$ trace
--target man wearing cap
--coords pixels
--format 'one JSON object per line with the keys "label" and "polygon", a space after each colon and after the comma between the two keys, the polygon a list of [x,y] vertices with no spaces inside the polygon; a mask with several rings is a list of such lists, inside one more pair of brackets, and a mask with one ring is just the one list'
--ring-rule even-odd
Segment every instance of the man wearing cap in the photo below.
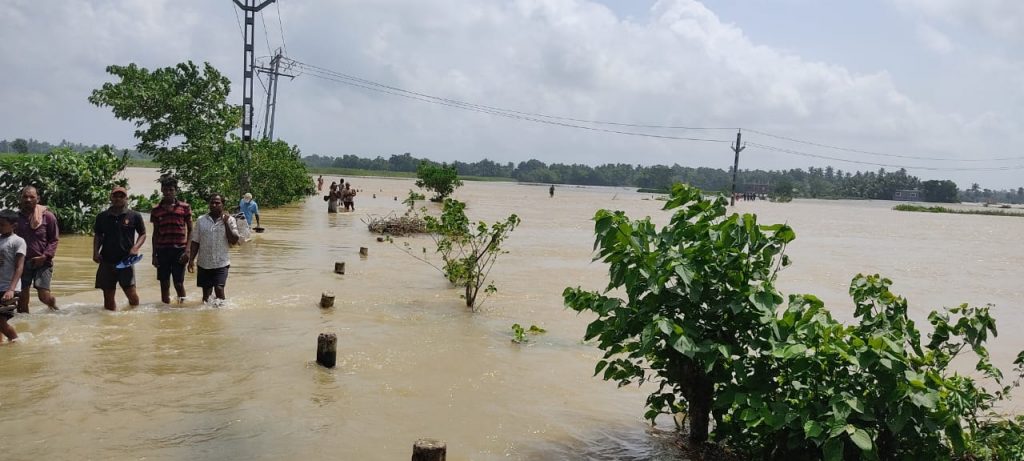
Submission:
{"label": "man wearing cap", "polygon": [[131,258],[137,255],[146,239],[146,226],[141,214],[127,207],[127,190],[119,185],[113,189],[110,196],[111,206],[97,216],[94,224],[93,261],[99,264],[96,274],[95,287],[102,290],[104,299],[104,308],[111,311],[116,310],[116,286],[120,285],[131,306],[138,306],[139,300],[135,286],[134,262]]}
{"label": "man wearing cap", "polygon": [[53,262],[59,241],[58,222],[56,216],[43,205],[39,204],[39,193],[35,186],[25,186],[21,191],[19,201],[19,218],[14,232],[25,240],[27,249],[21,283],[22,288],[17,310],[21,313],[29,313],[30,286],[36,288],[38,299],[52,310],[57,310],[56,301],[50,290],[53,268]]}

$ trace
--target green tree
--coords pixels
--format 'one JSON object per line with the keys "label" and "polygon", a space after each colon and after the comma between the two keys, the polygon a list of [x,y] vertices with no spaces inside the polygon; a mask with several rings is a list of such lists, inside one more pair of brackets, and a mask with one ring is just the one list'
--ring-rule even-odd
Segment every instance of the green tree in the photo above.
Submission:
{"label": "green tree", "polygon": [[458,173],[455,167],[444,164],[439,165],[430,163],[424,161],[420,163],[417,169],[417,177],[416,186],[434,192],[436,196],[431,199],[433,201],[441,201],[453,193],[456,188],[463,185],[462,181],[458,179]]}
{"label": "green tree", "polygon": [[587,328],[586,339],[597,339],[605,354],[595,372],[622,385],[651,381],[659,383],[658,390],[648,397],[646,417],[652,421],[660,414],[687,413],[691,440],[699,442],[707,440],[712,404],[722,389],[715,386],[733,381],[736,371],[733,357],[746,355],[747,347],[763,326],[764,319],[782,299],[773,286],[777,269],[789,263],[782,250],[795,236],[788,226],[761,227],[752,214],[726,216],[726,198],[703,199],[699,189],[676,183],[664,210],[677,210],[663,229],[657,230],[649,217],[633,222],[620,211],[599,210],[595,217],[597,258],[609,264],[610,281],[604,293],[623,288],[628,299],[624,300],[579,288],[567,288],[563,294],[567,306],[577,311],[592,311],[599,315]]}
{"label": "green tree", "polygon": [[110,190],[116,185],[125,185],[125,179],[115,179],[127,164],[127,157],[116,155],[111,147],[105,146],[93,151],[77,153],[65,148],[56,149],[45,155],[36,155],[20,157],[0,157],[0,208],[15,208],[18,204],[21,189],[27,185],[34,185],[39,193],[40,203],[47,206],[57,217],[61,233],[90,233],[95,217],[101,211],[107,208]]}
{"label": "green tree", "polygon": [[21,154],[25,154],[29,152],[29,148],[28,143],[25,139],[18,138],[10,143],[11,148],[13,152]]}
{"label": "green tree", "polygon": [[131,64],[127,66],[109,66],[106,70],[120,80],[115,83],[105,83],[91,94],[88,101],[100,107],[110,107],[117,118],[132,121],[136,128],[137,149],[159,163],[161,173],[178,177],[185,185],[186,194],[192,201],[205,203],[205,199],[211,192],[219,192],[230,198],[237,198],[244,192],[254,192],[261,204],[275,206],[296,200],[313,192],[313,183],[296,149],[281,141],[261,141],[245,144],[229,132],[239,127],[241,108],[227,103],[231,82],[207,62],[201,69],[190,61],[153,71]]}
{"label": "green tree", "polygon": [[958,190],[956,185],[953,181],[947,180],[930,180],[922,182],[922,187],[925,201],[930,202],[953,203],[958,202]]}

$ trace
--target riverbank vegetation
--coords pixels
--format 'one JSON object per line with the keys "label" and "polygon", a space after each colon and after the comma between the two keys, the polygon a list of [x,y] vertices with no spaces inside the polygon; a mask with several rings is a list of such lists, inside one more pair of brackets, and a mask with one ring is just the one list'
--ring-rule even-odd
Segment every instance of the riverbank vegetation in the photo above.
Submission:
{"label": "riverbank vegetation", "polygon": [[108,145],[93,150],[75,152],[68,148],[58,148],[44,155],[20,155],[0,156],[0,208],[17,209],[21,189],[26,185],[34,185],[38,190],[41,204],[46,206],[58,217],[60,233],[87,233],[91,232],[96,215],[108,207],[110,192],[114,186],[125,185],[125,180],[115,179],[128,162],[124,154],[119,155]]}
{"label": "riverbank vegetation", "polygon": [[[569,309],[597,314],[586,330],[585,340],[594,340],[605,352],[594,373],[622,385],[652,381],[658,388],[648,396],[646,418],[653,422],[660,414],[685,415],[689,441],[699,445],[711,439],[746,459],[806,460],[905,459],[1020,459],[1024,438],[1019,419],[1007,420],[994,411],[1018,385],[1024,369],[1024,351],[1016,357],[1014,373],[1008,378],[993,364],[985,346],[997,330],[989,308],[962,305],[929,313],[931,333],[924,337],[909,315],[909,301],[889,291],[892,282],[878,275],[856,275],[850,285],[855,322],[849,325],[835,320],[819,298],[809,294],[784,296],[774,287],[777,274],[790,263],[784,249],[796,236],[787,225],[760,225],[754,215],[726,214],[726,198],[703,198],[699,190],[677,184],[663,209],[674,212],[668,224],[659,229],[647,218],[632,221],[621,211],[599,210],[595,217],[597,258],[608,264],[609,283],[601,293],[570,286],[562,294]],[[978,378],[961,375],[950,364],[971,362]],[[608,295],[621,290],[625,299]]]}
{"label": "riverbank vegetation", "polygon": [[979,215],[1002,216],[1011,216],[1024,217],[1024,213],[1019,212],[1005,211],[1001,209],[957,209],[939,206],[925,206],[910,204],[900,204],[893,207],[893,210],[900,211],[938,213],[966,214]]}

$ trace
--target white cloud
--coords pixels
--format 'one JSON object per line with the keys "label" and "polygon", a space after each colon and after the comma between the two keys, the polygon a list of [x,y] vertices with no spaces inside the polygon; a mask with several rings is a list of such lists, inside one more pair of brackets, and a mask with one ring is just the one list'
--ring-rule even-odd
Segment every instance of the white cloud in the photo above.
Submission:
{"label": "white cloud", "polygon": [[[280,3],[289,53],[297,60],[383,83],[442,97],[529,112],[598,120],[705,127],[742,126],[830,144],[910,154],[951,156],[992,151],[1003,143],[1020,139],[1021,112],[942,113],[926,100],[914,100],[899,90],[889,72],[855,73],[837,63],[816,62],[753,42],[738,26],[723,23],[715,13],[696,0],[658,0],[646,22],[617,18],[607,7],[584,0],[358,0],[336,1],[292,0]],[[86,103],[89,91],[108,79],[102,69],[109,64],[135,62],[147,67],[168,66],[187,59],[211,62],[238,84],[241,58],[239,31],[228,2],[97,0],[73,11],[52,2],[18,2],[12,8],[13,26],[0,29],[0,40],[10,44],[0,55],[13,65],[8,84],[0,88],[0,100],[11,101],[20,111],[0,113],[0,136],[131,144],[131,126]],[[726,168],[732,163],[728,145],[638,138],[513,120],[396,97],[306,75],[280,84],[276,133],[309,153],[386,155],[405,152],[437,159],[521,161],[534,157],[546,162],[677,164]],[[749,150],[744,168],[790,168],[831,163],[846,170],[876,168]],[[266,54],[265,33],[275,48],[280,43],[275,6],[263,11],[268,30],[257,19],[257,54]],[[676,130],[658,134],[732,140],[732,132]],[[779,146],[849,158],[857,156],[798,145]],[[898,159],[858,156],[861,161],[909,164]],[[991,66],[1008,73],[1013,61],[997,66]],[[781,141],[761,138],[759,142],[773,145]]]}
{"label": "white cloud", "polygon": [[1017,40],[1024,39],[1024,2],[1017,0],[889,0],[899,7],[909,11],[915,12],[927,18],[961,26],[976,29],[1003,37]]}
{"label": "white cloud", "polygon": [[953,51],[955,47],[950,38],[930,25],[924,24],[918,24],[916,28],[917,37],[926,47],[937,53],[943,54],[947,54]]}

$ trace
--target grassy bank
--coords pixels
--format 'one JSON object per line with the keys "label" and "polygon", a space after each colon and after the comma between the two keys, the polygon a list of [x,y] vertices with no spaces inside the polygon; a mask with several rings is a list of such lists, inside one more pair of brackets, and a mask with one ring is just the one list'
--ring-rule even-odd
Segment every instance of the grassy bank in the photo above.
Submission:
{"label": "grassy bank", "polygon": [[948,208],[940,206],[933,206],[929,207],[925,206],[906,204],[901,204],[892,208],[897,211],[925,212],[934,213],[969,214],[978,215],[1009,216],[1024,217],[1024,213],[1001,211],[1003,210],[965,210]]}

